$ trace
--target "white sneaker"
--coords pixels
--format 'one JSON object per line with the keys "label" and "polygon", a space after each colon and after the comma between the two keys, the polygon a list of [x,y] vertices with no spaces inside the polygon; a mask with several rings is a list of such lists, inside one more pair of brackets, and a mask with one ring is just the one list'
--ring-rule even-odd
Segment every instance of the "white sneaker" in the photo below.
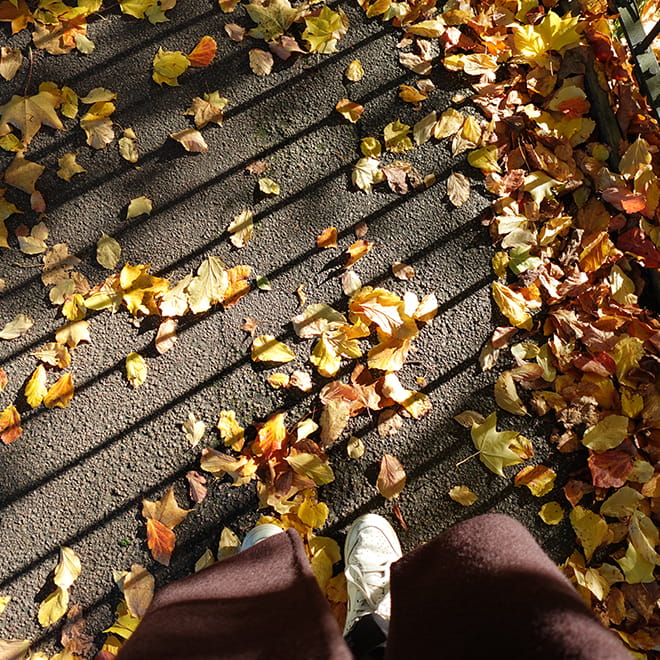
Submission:
{"label": "white sneaker", "polygon": [[281,527],[270,523],[265,523],[256,525],[248,531],[241,545],[241,551],[251,547],[271,536],[281,533],[284,531]]}
{"label": "white sneaker", "polygon": [[348,611],[343,635],[348,633],[358,619],[368,614],[375,613],[389,621],[391,605],[390,596],[390,565],[402,556],[399,540],[393,528],[384,517],[374,514],[367,514],[356,519],[349,529],[344,548],[345,573],[347,581],[348,601]]}

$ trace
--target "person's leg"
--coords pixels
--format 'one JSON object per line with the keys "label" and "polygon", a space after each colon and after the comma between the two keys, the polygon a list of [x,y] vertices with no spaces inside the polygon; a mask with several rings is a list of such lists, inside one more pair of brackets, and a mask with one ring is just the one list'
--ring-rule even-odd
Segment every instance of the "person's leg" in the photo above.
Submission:
{"label": "person's leg", "polygon": [[143,620],[117,656],[118,660],[214,660],[307,660],[311,658],[345,660],[352,658],[325,598],[319,589],[299,537],[293,530],[272,536],[233,556],[223,560],[196,574],[172,583],[158,592]]}
{"label": "person's leg", "polygon": [[439,657],[455,660],[474,660],[486,658],[507,658],[543,660],[630,660],[630,656],[618,638],[599,623],[583,603],[577,592],[523,526],[509,516],[490,514],[470,519],[451,528],[429,543],[406,555],[391,567],[391,587],[392,611],[386,655],[387,660]]}

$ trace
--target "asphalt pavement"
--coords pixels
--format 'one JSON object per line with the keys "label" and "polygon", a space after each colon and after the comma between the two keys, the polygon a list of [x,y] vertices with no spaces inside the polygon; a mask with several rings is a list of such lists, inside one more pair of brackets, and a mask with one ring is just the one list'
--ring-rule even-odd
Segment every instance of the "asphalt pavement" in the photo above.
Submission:
{"label": "asphalt pavement", "polygon": [[[44,128],[29,147],[28,157],[49,166],[39,182],[48,203],[49,244],[65,242],[82,260],[80,269],[94,285],[108,274],[95,261],[95,243],[104,231],[122,244],[122,261],[151,264],[154,273],[175,281],[197,268],[204,258],[217,254],[229,265],[248,264],[271,281],[272,291],[254,290],[234,307],[183,319],[175,348],[160,357],[153,351],[154,325],[135,326],[126,312],[96,314],[91,320],[91,343],[76,348],[72,370],[77,389],[69,409],[29,409],[20,395],[37,362],[31,353],[52,337],[61,320],[39,277],[38,259],[7,248],[0,251],[0,276],[8,283],[0,304],[1,324],[24,312],[36,322],[27,336],[0,344],[0,363],[10,378],[0,408],[16,402],[24,418],[23,435],[10,446],[0,446],[0,594],[13,598],[0,620],[0,638],[29,638],[53,648],[59,627],[41,629],[36,616],[61,545],[71,546],[81,557],[83,570],[71,593],[89,618],[87,630],[96,635],[110,624],[120,595],[112,580],[112,570],[128,570],[133,562],[149,567],[160,585],[190,572],[207,547],[215,549],[224,525],[242,535],[257,517],[254,486],[232,488],[224,480],[211,485],[208,498],[177,528],[178,541],[170,568],[154,564],[147,549],[140,499],[157,499],[173,483],[180,505],[188,507],[184,473],[199,466],[199,450],[188,447],[179,427],[192,411],[212,430],[221,409],[234,409],[240,422],[262,421],[269,412],[287,408],[291,422],[319,408],[314,396],[273,389],[264,379],[271,371],[250,363],[248,335],[239,329],[245,316],[259,320],[259,331],[284,338],[299,356],[289,367],[308,369],[309,342],[296,340],[289,320],[301,310],[295,291],[303,283],[309,301],[346,306],[334,260],[354,239],[355,224],[365,220],[375,248],[354,267],[363,282],[424,295],[434,292],[441,303],[437,319],[422,331],[400,378],[412,388],[417,376],[425,379],[434,410],[421,420],[407,419],[398,435],[381,438],[367,415],[352,419],[350,432],[363,438],[367,453],[359,460],[347,459],[344,438],[330,450],[337,480],[320,491],[331,509],[326,532],[339,540],[354,517],[369,511],[391,516],[391,506],[375,490],[376,467],[384,451],[399,457],[409,480],[398,502],[409,529],[399,529],[404,549],[411,549],[459,520],[487,511],[507,512],[523,521],[556,561],[563,560],[571,548],[566,522],[549,528],[536,516],[542,502],[560,497],[555,491],[541,501],[490,472],[474,457],[469,432],[452,419],[466,408],[488,414],[496,408],[491,391],[498,370],[482,373],[477,356],[494,327],[504,322],[490,296],[492,246],[480,216],[489,203],[478,172],[466,165],[464,155],[452,159],[449,141],[428,143],[404,155],[423,175],[435,173],[437,185],[399,196],[381,185],[371,195],[355,190],[349,178],[361,137],[381,134],[384,125],[398,118],[411,125],[431,109],[446,110],[457,93],[469,94],[468,79],[436,68],[431,77],[437,87],[420,112],[398,99],[398,87],[418,78],[398,63],[398,32],[375,19],[367,20],[355,2],[339,1],[351,24],[335,55],[309,55],[291,63],[277,63],[271,75],[261,78],[249,71],[248,50],[263,43],[230,41],[222,27],[229,22],[251,25],[243,8],[224,15],[211,0],[182,0],[168,14],[171,22],[154,25],[109,11],[91,22],[89,33],[97,48],[92,54],[47,55],[36,50],[30,78],[25,67],[13,81],[0,83],[0,104],[46,80],[71,86],[81,96],[97,86],[116,91],[115,129],[134,128],[141,157],[135,166],[120,158],[116,143],[98,152],[86,146],[83,132],[67,119],[65,132]],[[189,51],[205,33],[218,39],[218,55],[211,67],[186,71],[179,87],[158,87],[151,79],[151,61],[158,48]],[[167,136],[191,125],[184,113],[193,97],[216,90],[229,99],[224,125],[203,129],[209,153],[188,154]],[[520,429],[535,442],[537,463],[546,459],[560,471],[559,485],[570,466],[557,466],[545,439],[549,430],[539,420],[513,418],[500,411],[500,428]],[[224,228],[247,207],[254,209],[257,226],[253,239],[241,251],[231,246]],[[245,166],[258,159],[269,162],[268,176],[281,184],[281,196],[262,198]],[[466,173],[473,183],[470,200],[456,209],[447,200],[446,181],[453,169]],[[131,350],[145,354],[149,371],[146,383],[134,391],[124,377],[124,359]],[[73,151],[86,171],[67,184],[55,175],[58,157]],[[367,106],[358,124],[347,123],[333,109],[343,96]],[[153,214],[125,221],[127,202],[143,194],[154,201]],[[448,498],[449,488],[464,483],[480,496],[476,504],[466,509]],[[340,230],[338,250],[317,250],[314,237],[331,224]],[[404,283],[392,277],[390,265],[397,260],[415,266],[416,278]],[[342,76],[348,62],[361,59],[366,75],[354,84]],[[27,47],[26,34],[11,38],[5,23],[0,41]],[[9,228],[36,222],[32,212],[8,220]],[[7,195],[25,209],[28,197],[12,190]],[[2,168],[12,156],[2,153]]]}

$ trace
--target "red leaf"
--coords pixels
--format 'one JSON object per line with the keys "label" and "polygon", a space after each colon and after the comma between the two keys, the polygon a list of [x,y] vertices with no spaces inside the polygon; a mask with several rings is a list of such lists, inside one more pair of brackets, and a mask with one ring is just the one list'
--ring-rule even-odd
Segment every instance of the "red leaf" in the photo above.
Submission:
{"label": "red leaf", "polygon": [[169,566],[170,560],[174,547],[176,538],[174,532],[166,527],[163,523],[155,519],[148,519],[146,524],[147,528],[147,538],[148,546],[155,560],[164,565]]}
{"label": "red leaf", "polygon": [[597,453],[590,451],[590,455],[588,461],[589,468],[591,472],[594,486],[607,488],[610,487],[618,488],[624,485],[633,468],[631,457],[628,453],[618,450],[612,450],[601,453]]}
{"label": "red leaf", "polygon": [[648,268],[660,268],[660,253],[656,248],[652,241],[648,238],[645,232],[638,228],[633,228],[623,233],[619,238],[617,242],[617,246],[620,250],[634,254],[642,260],[642,265]]}
{"label": "red leaf", "polygon": [[613,205],[616,209],[629,213],[640,212],[646,208],[646,200],[644,196],[638,193],[634,193],[626,188],[613,186],[605,189],[602,193],[602,199]]}
{"label": "red leaf", "polygon": [[196,67],[205,67],[209,65],[216,55],[217,45],[216,41],[210,36],[204,36],[190,53],[188,56],[191,66]]}
{"label": "red leaf", "polygon": [[595,30],[589,30],[586,35],[589,43],[592,47],[596,59],[601,62],[609,62],[613,56],[613,51],[609,37]]}

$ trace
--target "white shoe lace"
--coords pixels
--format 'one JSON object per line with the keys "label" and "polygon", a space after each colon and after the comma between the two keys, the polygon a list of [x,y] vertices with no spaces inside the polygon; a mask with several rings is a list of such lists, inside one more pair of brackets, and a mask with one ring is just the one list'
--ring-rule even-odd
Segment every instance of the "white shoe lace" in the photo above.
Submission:
{"label": "white shoe lace", "polygon": [[355,566],[351,566],[346,573],[347,582],[351,583],[356,589],[356,598],[351,600],[351,609],[346,618],[352,622],[368,614],[376,613],[388,618],[390,614],[390,597],[389,568],[392,561],[387,561],[376,564],[366,564],[362,563],[360,572]]}

